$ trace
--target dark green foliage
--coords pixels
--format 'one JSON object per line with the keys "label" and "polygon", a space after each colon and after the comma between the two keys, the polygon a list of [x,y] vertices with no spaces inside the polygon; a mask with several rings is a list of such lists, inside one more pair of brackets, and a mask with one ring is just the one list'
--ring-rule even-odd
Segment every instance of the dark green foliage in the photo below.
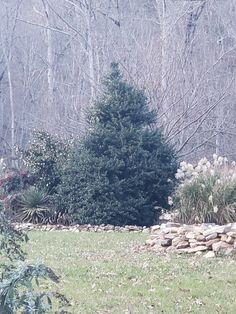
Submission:
{"label": "dark green foliage", "polygon": [[2,255],[6,257],[12,261],[15,260],[22,260],[22,262],[25,258],[25,254],[21,247],[21,243],[27,241],[28,239],[27,235],[24,234],[19,231],[15,230],[7,219],[1,207],[0,212],[0,255]]}
{"label": "dark green foliage", "polygon": [[39,279],[49,279],[58,282],[58,278],[50,268],[46,267],[42,264],[34,265],[27,264],[23,264],[13,269],[8,272],[8,276],[1,281],[0,286],[0,309],[1,313],[12,314],[17,313],[32,314],[42,314],[52,310],[52,302],[50,294],[46,292],[37,292],[34,290],[34,286],[39,286]]}
{"label": "dark green foliage", "polygon": [[18,172],[9,172],[4,175],[4,177],[0,179],[2,180],[0,182],[1,188],[4,194],[7,195],[11,193],[16,192],[22,189],[24,185],[22,178]]}
{"label": "dark green foliage", "polygon": [[[41,292],[39,289],[39,279],[49,279],[54,282],[58,282],[58,278],[52,270],[42,264],[31,265],[25,262],[25,254],[21,247],[22,242],[28,241],[28,237],[20,231],[15,230],[5,217],[2,206],[1,205],[0,218],[0,253],[2,256],[0,267],[0,313],[9,314],[21,313],[26,314],[36,314],[51,313],[52,309],[52,304],[51,295],[47,292]],[[19,265],[19,260],[23,263]]]}
{"label": "dark green foliage", "polygon": [[10,170],[6,170],[2,175],[0,179],[0,198],[3,202],[4,204],[4,208],[8,210],[12,213],[12,210],[15,211],[19,208],[19,196],[22,191],[22,190],[27,189],[30,185],[34,184],[35,180],[34,177],[30,176],[28,172],[24,171]]}
{"label": "dark green foliage", "polygon": [[0,186],[3,194],[6,195],[18,192],[30,185],[33,184],[35,179],[31,176],[30,176],[28,172],[24,171],[12,170],[6,170],[2,175],[0,178]]}
{"label": "dark green foliage", "polygon": [[37,184],[46,189],[51,193],[53,193],[60,182],[63,165],[67,157],[69,149],[69,143],[62,140],[58,137],[52,135],[44,131],[35,131],[34,134],[33,139],[30,144],[28,150],[22,152],[22,156],[25,164],[30,173],[37,178]]}
{"label": "dark green foliage", "polygon": [[103,97],[95,105],[89,116],[89,129],[80,146],[71,158],[65,171],[62,185],[58,188],[60,204],[67,212],[78,212],[80,222],[93,224],[108,223],[119,225],[129,224],[148,225],[152,224],[158,215],[158,207],[167,207],[167,199],[173,188],[176,169],[176,159],[173,149],[167,144],[160,130],[155,127],[156,117],[154,111],[149,110],[146,97],[143,92],[131,86],[122,79],[117,64],[113,64],[111,73],[105,81],[105,88]]}

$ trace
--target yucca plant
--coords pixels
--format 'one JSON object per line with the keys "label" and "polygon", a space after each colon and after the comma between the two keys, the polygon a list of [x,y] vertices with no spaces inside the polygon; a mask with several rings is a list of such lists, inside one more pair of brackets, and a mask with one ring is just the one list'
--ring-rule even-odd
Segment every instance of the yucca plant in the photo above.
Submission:
{"label": "yucca plant", "polygon": [[49,207],[48,208],[49,204],[50,197],[47,192],[35,186],[31,186],[30,188],[26,190],[21,194],[19,202],[21,207],[20,211],[19,216],[22,222],[36,223],[44,223],[48,222],[49,217],[51,213],[51,211]]}

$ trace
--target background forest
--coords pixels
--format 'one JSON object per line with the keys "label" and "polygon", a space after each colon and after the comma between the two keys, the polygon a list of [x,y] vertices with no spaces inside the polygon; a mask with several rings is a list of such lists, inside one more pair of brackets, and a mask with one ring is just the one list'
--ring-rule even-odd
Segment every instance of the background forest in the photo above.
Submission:
{"label": "background forest", "polygon": [[169,142],[176,145],[178,156],[182,159],[194,161],[203,155],[208,157],[215,153],[219,155],[225,155],[230,159],[235,159],[236,155],[236,98],[235,77],[236,55],[236,26],[235,13],[236,5],[233,0],[217,1],[146,0],[1,0],[0,13],[0,144],[2,156],[14,158],[14,145],[25,146],[33,129],[43,129],[67,137],[73,135],[80,136],[85,128],[85,115],[87,110],[100,94],[102,79],[112,61],[119,62],[121,70],[128,81],[138,87],[144,89],[152,108],[156,109],[158,114],[158,125],[162,126]]}

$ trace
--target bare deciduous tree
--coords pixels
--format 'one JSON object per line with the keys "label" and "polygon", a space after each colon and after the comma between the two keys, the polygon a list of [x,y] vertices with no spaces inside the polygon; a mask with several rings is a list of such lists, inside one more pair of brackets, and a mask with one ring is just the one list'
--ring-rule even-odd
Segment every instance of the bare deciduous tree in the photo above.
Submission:
{"label": "bare deciduous tree", "polygon": [[101,0],[12,0],[4,3],[0,24],[1,30],[1,47],[2,57],[0,61],[1,111],[2,115],[0,134],[3,143],[9,142],[12,150],[15,143],[25,145],[29,132],[32,128],[43,128],[66,135],[73,134],[79,135],[85,129],[85,112],[100,93],[102,78],[109,68],[110,61],[118,61],[125,76],[132,84],[144,89],[150,101],[150,105],[158,111],[158,122],[163,128],[170,142],[174,143],[180,157],[195,160],[202,154],[210,155],[214,152],[235,158],[236,152],[235,136],[236,132],[235,78],[236,56],[236,23],[234,18],[236,6],[232,1],[227,0],[223,3],[219,1],[150,0],[146,1],[136,0],[123,1]]}

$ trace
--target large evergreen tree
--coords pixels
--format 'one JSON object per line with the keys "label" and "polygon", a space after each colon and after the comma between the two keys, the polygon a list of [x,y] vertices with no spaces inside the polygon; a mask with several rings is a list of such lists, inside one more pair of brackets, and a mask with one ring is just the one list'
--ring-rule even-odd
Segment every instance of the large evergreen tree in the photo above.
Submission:
{"label": "large evergreen tree", "polygon": [[156,114],[148,108],[147,100],[143,92],[135,88],[122,79],[117,64],[112,64],[110,74],[104,82],[104,93],[100,100],[95,105],[89,115],[89,129],[76,153],[70,161],[61,186],[59,190],[60,204],[68,211],[73,212],[77,211],[81,222],[94,224],[109,223],[117,225],[133,224],[142,225],[149,225],[153,223],[158,213],[157,207],[166,207],[167,199],[173,188],[174,180],[174,175],[176,171],[176,158],[173,150],[166,142],[161,132],[155,125]]}

